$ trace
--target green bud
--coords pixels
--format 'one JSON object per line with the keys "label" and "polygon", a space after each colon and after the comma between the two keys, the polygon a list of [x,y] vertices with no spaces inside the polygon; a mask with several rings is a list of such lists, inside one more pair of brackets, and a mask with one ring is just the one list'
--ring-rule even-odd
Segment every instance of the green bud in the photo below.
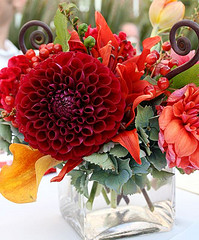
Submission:
{"label": "green bud", "polygon": [[77,16],[73,18],[72,23],[74,25],[76,25],[79,19]]}
{"label": "green bud", "polygon": [[102,57],[98,57],[97,59],[102,63],[103,60]]}
{"label": "green bud", "polygon": [[88,25],[85,23],[83,23],[79,25],[78,28],[78,35],[83,37],[87,31],[88,29]]}
{"label": "green bud", "polygon": [[94,47],[96,42],[94,37],[90,36],[88,36],[84,41],[84,43],[85,47],[89,48],[93,48]]}

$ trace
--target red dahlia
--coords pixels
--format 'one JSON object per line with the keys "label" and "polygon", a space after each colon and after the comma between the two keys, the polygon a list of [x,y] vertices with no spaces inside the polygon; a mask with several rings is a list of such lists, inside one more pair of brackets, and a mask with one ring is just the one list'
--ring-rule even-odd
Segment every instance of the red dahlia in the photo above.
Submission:
{"label": "red dahlia", "polygon": [[49,154],[53,157],[59,160],[77,160],[98,150],[102,144],[110,140],[117,132],[124,114],[125,102],[122,96],[119,80],[115,76],[107,67],[103,65],[96,59],[86,54],[82,53],[65,52],[39,63],[37,67],[29,72],[22,80],[16,99],[17,111],[17,121],[19,125],[19,130],[25,135],[25,140],[34,148],[38,149],[45,154]]}

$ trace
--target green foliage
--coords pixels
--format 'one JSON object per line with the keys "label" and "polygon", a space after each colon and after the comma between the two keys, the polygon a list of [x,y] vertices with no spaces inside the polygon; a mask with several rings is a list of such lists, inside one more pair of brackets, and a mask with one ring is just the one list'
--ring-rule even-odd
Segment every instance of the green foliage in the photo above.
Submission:
{"label": "green foliage", "polygon": [[178,89],[179,88],[183,87],[188,84],[191,83],[195,83],[196,86],[199,86],[199,64],[197,64],[195,65],[189,69],[183,72],[172,79],[172,82],[171,87],[174,88]]}
{"label": "green foliage", "polygon": [[92,163],[93,163],[100,166],[100,168],[104,169],[105,170],[109,169],[114,170],[115,170],[115,167],[111,159],[107,153],[101,153],[103,154],[95,153],[91,155],[83,158],[84,160],[89,162]]}
{"label": "green foliage", "polygon": [[148,158],[150,162],[158,171],[160,171],[164,168],[165,168],[167,164],[165,156],[165,154],[163,154],[159,148],[155,148],[157,149],[153,149],[153,151],[149,157],[148,155]]}
{"label": "green foliage", "polygon": [[137,113],[135,122],[136,128],[145,128],[147,127],[149,123],[149,119],[154,116],[154,113],[151,106],[147,106],[143,107],[140,105],[138,105],[137,109]]}
{"label": "green foliage", "polygon": [[63,14],[61,13],[59,9],[58,9],[54,18],[54,22],[56,29],[56,37],[54,43],[58,43],[62,45],[63,51],[67,51],[69,47],[68,46],[68,40],[70,39],[70,35],[67,28],[68,20],[67,22],[67,17]]}

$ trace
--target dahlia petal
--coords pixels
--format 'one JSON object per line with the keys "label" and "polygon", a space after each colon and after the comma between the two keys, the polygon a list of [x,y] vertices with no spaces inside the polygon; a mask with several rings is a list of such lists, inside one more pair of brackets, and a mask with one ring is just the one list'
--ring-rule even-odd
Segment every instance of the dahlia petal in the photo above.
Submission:
{"label": "dahlia petal", "polygon": [[163,110],[159,118],[159,125],[160,129],[165,130],[165,129],[172,120],[173,118],[174,120],[174,117],[173,110],[171,106],[166,106]]}
{"label": "dahlia petal", "polygon": [[198,142],[192,134],[186,131],[184,127],[182,127],[178,133],[176,133],[177,135],[175,139],[175,151],[178,156],[178,157],[182,157],[189,156],[194,153],[197,148],[198,144]]}
{"label": "dahlia petal", "polygon": [[197,168],[195,169],[199,169],[199,146],[198,146],[194,153],[191,154],[190,159],[191,164],[195,167]]}
{"label": "dahlia petal", "polygon": [[141,164],[140,153],[139,141],[136,128],[135,130],[121,132],[121,133],[112,138],[113,143],[114,142],[118,142],[119,143],[128,150],[131,155],[138,164]]}
{"label": "dahlia petal", "polygon": [[187,168],[190,164],[189,157],[184,157],[180,158],[182,157],[177,157],[176,164],[178,168],[182,168],[183,169]]}
{"label": "dahlia petal", "polygon": [[164,134],[165,140],[168,144],[173,143],[175,143],[178,135],[182,128],[183,128],[182,121],[178,119],[174,119],[170,121],[165,128]]}
{"label": "dahlia petal", "polygon": [[20,144],[13,144],[9,147],[14,156],[14,160],[11,166],[7,166],[7,165],[3,167],[0,173],[0,191],[3,196],[9,200],[18,203],[23,203],[32,202],[36,200],[38,187],[40,183],[42,177],[49,168],[53,167],[59,163],[59,162],[49,156],[45,156],[37,150],[33,149],[26,145]]}

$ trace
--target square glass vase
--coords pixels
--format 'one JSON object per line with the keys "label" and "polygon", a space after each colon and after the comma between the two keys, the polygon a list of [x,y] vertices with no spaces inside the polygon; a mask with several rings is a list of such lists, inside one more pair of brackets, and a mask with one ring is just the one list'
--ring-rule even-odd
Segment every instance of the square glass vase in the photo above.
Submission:
{"label": "square glass vase", "polygon": [[[89,240],[117,239],[122,237],[126,237],[157,232],[171,231],[174,222],[175,212],[175,176],[161,182],[158,180],[151,177],[150,181],[152,186],[150,190],[139,191],[139,192],[132,195],[124,196],[118,195],[114,192],[104,187],[100,194],[96,194],[91,206],[90,201],[88,205],[88,199],[81,194],[77,192],[75,188],[71,185],[71,181],[70,176],[66,176],[58,185],[59,191],[59,196],[60,208],[62,215],[67,222],[75,229],[82,239]],[[115,197],[115,204],[107,204],[113,201]],[[93,182],[91,182],[91,188],[93,186]]]}

